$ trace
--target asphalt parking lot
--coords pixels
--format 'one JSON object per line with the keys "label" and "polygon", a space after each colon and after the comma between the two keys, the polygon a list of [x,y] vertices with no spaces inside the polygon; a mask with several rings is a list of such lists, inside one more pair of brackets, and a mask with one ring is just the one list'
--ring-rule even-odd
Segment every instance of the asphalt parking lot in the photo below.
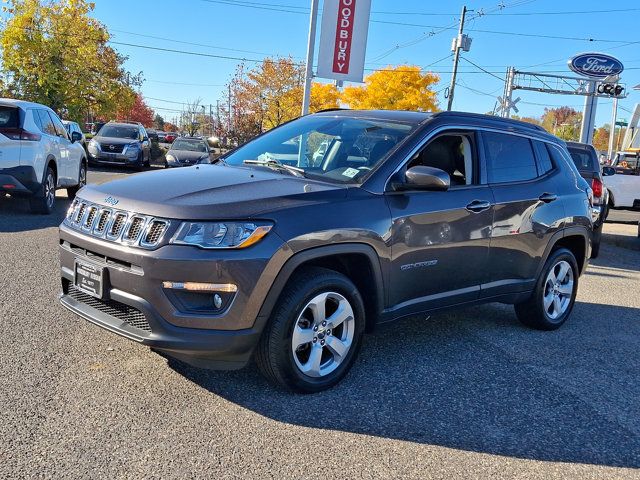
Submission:
{"label": "asphalt parking lot", "polygon": [[[426,319],[415,318],[396,323],[366,337],[360,357],[347,379],[332,390],[313,396],[290,395],[273,388],[251,367],[235,372],[209,372],[170,362],[138,345],[89,324],[58,306],[57,227],[69,203],[61,196],[54,216],[31,216],[26,202],[0,197],[0,353],[0,478],[247,478],[483,478],[570,479],[640,478],[640,252],[606,244],[583,276],[573,317],[557,332],[532,331],[519,324],[510,306],[488,305]],[[100,182],[126,173],[104,170],[90,172],[89,182]]]}

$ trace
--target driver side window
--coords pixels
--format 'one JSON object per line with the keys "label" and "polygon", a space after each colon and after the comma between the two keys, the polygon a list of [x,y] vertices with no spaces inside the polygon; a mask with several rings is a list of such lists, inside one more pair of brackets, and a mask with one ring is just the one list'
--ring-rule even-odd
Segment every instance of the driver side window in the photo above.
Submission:
{"label": "driver side window", "polygon": [[418,166],[426,166],[441,169],[450,176],[450,184],[452,188],[471,185],[478,181],[474,176],[476,161],[475,137],[473,133],[456,133],[442,134],[430,139],[428,143],[409,160],[407,168]]}

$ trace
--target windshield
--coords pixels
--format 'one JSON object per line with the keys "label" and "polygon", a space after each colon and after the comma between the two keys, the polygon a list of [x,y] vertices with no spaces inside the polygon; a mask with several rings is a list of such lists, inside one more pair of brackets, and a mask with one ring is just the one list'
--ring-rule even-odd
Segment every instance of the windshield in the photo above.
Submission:
{"label": "windshield", "polygon": [[137,127],[126,126],[104,125],[98,133],[98,136],[107,137],[121,138],[126,139],[138,139],[138,135],[139,131]]}
{"label": "windshield", "polygon": [[361,182],[369,171],[393,148],[414,129],[415,125],[393,121],[359,118],[319,116],[310,116],[301,118],[272,130],[237,149],[224,158],[225,163],[236,166],[260,163],[267,165],[279,164],[300,169],[307,176],[329,181],[343,183]]}
{"label": "windshield", "polygon": [[173,150],[178,150],[196,152],[207,153],[208,149],[204,142],[200,141],[193,141],[178,139],[173,144],[171,148]]}
{"label": "windshield", "polygon": [[615,166],[622,168],[631,169],[637,169],[639,165],[640,152],[636,153],[619,154],[619,156]]}

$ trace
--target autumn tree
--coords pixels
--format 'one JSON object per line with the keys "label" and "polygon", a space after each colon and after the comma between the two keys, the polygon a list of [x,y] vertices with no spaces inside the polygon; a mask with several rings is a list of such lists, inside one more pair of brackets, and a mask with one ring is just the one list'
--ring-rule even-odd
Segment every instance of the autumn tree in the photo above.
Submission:
{"label": "autumn tree", "polygon": [[543,121],[539,118],[526,116],[522,117],[516,115],[512,115],[511,118],[517,120],[536,125],[541,126]]}
{"label": "autumn tree", "polygon": [[173,123],[167,122],[165,120],[163,130],[165,132],[175,132],[179,131],[179,127]]}
{"label": "autumn tree", "polygon": [[156,130],[163,131],[165,122],[163,118],[160,114],[156,113],[153,120],[153,126]]}
{"label": "autumn tree", "polygon": [[143,124],[145,127],[149,127],[153,124],[154,118],[154,112],[145,102],[142,96],[138,93],[132,106],[128,108],[121,110],[117,113],[117,118],[124,121],[138,122]]}
{"label": "autumn tree", "polygon": [[0,33],[0,52],[4,75],[1,95],[43,103],[58,111],[67,110],[69,118],[82,121],[90,110],[96,117],[111,118],[120,110],[130,107],[135,102],[135,93],[131,87],[141,84],[141,75],[132,75],[124,69],[123,64],[126,59],[107,44],[110,37],[105,26],[90,16],[95,6],[85,0],[63,0],[55,1],[29,0],[5,0]]}
{"label": "autumn tree", "polygon": [[428,72],[423,73],[419,66],[402,65],[395,67],[388,67],[368,75],[365,79],[365,85],[345,87],[341,100],[352,109],[378,109],[401,110],[438,111],[438,103],[436,95],[432,88],[439,80],[438,75]]}
{"label": "autumn tree", "polygon": [[[270,129],[299,116],[301,112],[303,94],[304,72],[303,65],[296,63],[290,58],[268,58],[249,71],[243,65],[239,65],[226,90],[232,94],[224,99],[221,114],[221,125],[225,131],[221,133],[239,144],[264,131]],[[339,104],[339,90],[332,84],[321,84],[314,81],[311,92],[310,111],[312,112],[328,108],[336,108]],[[231,105],[230,111],[226,105]]]}
{"label": "autumn tree", "polygon": [[581,119],[582,121],[582,113],[568,106],[553,108],[545,108],[544,113],[541,119],[543,127],[549,132],[565,140],[576,140],[579,138]]}
{"label": "autumn tree", "polygon": [[607,124],[603,126],[596,129],[594,133],[593,140],[593,145],[596,150],[603,151],[608,151],[608,147],[610,132],[610,125]]}

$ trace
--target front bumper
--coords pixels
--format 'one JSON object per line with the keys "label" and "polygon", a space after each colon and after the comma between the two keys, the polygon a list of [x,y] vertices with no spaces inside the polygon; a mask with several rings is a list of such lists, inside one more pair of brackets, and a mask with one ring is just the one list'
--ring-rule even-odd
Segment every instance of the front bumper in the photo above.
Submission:
{"label": "front bumper", "polygon": [[[282,241],[275,235],[268,235],[262,242],[245,250],[213,251],[202,250],[195,247],[167,245],[153,251],[129,247],[86,236],[62,225],[60,229],[61,242],[60,247],[62,290],[60,300],[63,306],[95,324],[167,355],[200,367],[223,369],[241,368],[249,361],[266,320],[258,314],[279,267],[278,255],[273,255],[282,247]],[[185,282],[234,283],[238,288],[236,295],[218,312],[190,310],[162,285],[164,281]],[[74,287],[74,264],[78,260],[101,267],[104,271],[104,294],[102,299],[97,299]]]}
{"label": "front bumper", "polygon": [[89,154],[90,162],[100,164],[123,165],[133,165],[138,166],[143,163],[140,159],[138,151],[135,156],[130,156],[123,153],[109,153],[100,151],[94,154],[90,152]]}

